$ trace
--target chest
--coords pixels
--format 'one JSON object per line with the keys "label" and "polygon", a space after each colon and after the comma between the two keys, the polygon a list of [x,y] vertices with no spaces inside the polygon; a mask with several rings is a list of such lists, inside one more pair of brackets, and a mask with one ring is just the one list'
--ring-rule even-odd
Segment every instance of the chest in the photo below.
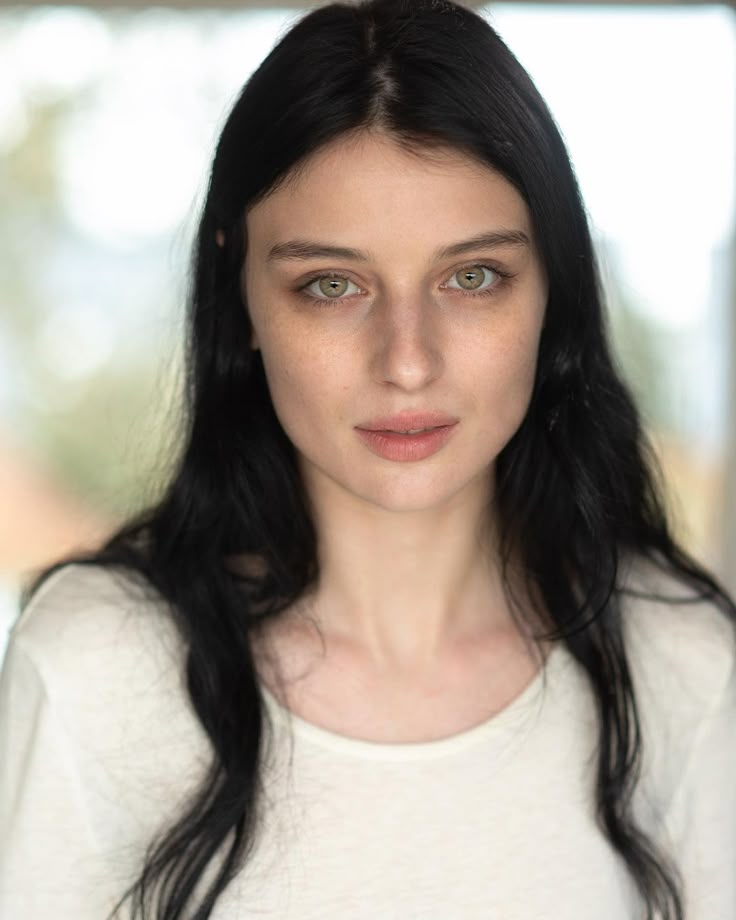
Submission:
{"label": "chest", "polygon": [[253,893],[245,876],[232,888],[233,910],[222,917],[239,916],[235,905],[258,904],[260,915],[288,920],[327,920],[348,915],[355,920],[438,920],[450,917],[479,920],[633,920],[635,893],[625,870],[596,825],[592,806],[593,764],[590,758],[591,741],[580,722],[557,724],[547,708],[554,695],[514,733],[489,735],[482,743],[439,757],[396,759],[353,758],[298,738],[293,760],[270,789],[271,808],[263,845],[248,876],[259,886]]}

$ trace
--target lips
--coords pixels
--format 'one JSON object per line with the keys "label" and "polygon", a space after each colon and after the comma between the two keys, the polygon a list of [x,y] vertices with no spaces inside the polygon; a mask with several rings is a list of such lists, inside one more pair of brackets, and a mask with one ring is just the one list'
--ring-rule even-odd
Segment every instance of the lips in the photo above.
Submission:
{"label": "lips", "polygon": [[374,418],[355,427],[367,431],[405,432],[436,428],[454,425],[458,420],[444,413],[428,411],[420,412],[405,411],[394,415]]}
{"label": "lips", "polygon": [[426,410],[406,410],[389,416],[375,417],[355,427],[356,433],[371,452],[385,460],[400,462],[420,461],[429,458],[439,451],[453,435],[459,420],[442,412]]}

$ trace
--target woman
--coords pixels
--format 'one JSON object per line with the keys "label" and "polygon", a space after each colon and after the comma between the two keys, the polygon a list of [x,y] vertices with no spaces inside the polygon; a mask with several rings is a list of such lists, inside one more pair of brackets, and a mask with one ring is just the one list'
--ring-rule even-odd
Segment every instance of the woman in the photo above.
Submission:
{"label": "woman", "polygon": [[488,24],[463,7],[434,0],[372,0],[314,10],[287,32],[246,85],[221,134],[199,230],[190,313],[188,415],[182,456],[164,498],[92,557],[45,572],[13,631],[2,680],[2,855],[0,914],[9,919],[133,916],[163,918],[541,918],[715,920],[736,917],[734,605],[717,583],[677,545],[670,534],[636,410],[610,359],[592,244],[572,170],[554,121],[527,75]]}

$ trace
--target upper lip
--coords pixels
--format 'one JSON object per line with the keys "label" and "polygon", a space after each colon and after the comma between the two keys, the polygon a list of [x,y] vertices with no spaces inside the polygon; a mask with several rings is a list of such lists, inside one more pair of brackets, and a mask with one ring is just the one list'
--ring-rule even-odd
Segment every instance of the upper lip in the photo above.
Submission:
{"label": "upper lip", "polygon": [[405,431],[426,428],[440,427],[455,424],[458,420],[443,413],[426,411],[418,412],[405,411],[394,415],[374,418],[355,427],[365,430]]}

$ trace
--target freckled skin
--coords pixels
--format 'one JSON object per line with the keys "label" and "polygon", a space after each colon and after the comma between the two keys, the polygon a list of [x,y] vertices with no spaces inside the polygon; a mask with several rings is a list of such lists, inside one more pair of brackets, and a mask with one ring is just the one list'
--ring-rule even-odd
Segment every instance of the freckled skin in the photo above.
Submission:
{"label": "freckled skin", "polygon": [[[311,495],[318,502],[354,501],[385,510],[408,511],[467,501],[478,507],[490,498],[494,460],[518,428],[530,401],[547,296],[547,278],[535,247],[528,209],[520,195],[504,178],[458,151],[430,151],[422,158],[404,152],[386,136],[373,134],[341,139],[315,154],[302,172],[255,206],[246,216],[248,247],[242,282],[253,331],[253,346],[260,348],[276,413],[298,452],[301,468]],[[452,438],[435,454],[419,462],[397,463],[372,454],[353,430],[373,417],[404,410],[438,410],[460,420]],[[273,244],[297,238],[369,251],[369,262],[325,257],[306,261],[266,261]],[[435,259],[436,249],[500,228],[524,230],[533,245],[486,248],[450,258]],[[472,297],[463,292],[463,272],[490,263],[515,275],[506,282],[491,274],[493,294]],[[320,272],[346,278],[352,283],[333,286],[343,299],[332,304],[329,284],[313,282],[308,290],[323,300],[310,302],[296,290]]]}

